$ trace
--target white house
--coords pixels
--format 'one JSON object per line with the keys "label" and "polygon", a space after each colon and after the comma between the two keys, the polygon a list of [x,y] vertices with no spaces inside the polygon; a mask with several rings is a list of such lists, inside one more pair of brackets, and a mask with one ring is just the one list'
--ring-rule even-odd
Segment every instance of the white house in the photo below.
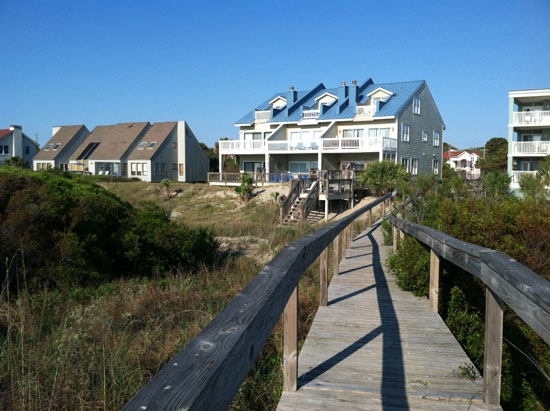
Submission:
{"label": "white house", "polygon": [[7,129],[0,129],[0,165],[7,159],[11,157],[19,157],[24,158],[32,166],[32,160],[39,149],[38,144],[22,132],[22,127],[18,125],[12,125]]}
{"label": "white house", "polygon": [[481,157],[476,151],[465,151],[467,150],[459,151],[451,150],[443,153],[444,161],[451,166],[451,168],[459,174],[467,179],[478,179],[481,173],[479,168],[476,168],[476,163]]}
{"label": "white house", "polygon": [[508,151],[508,174],[512,177],[511,190],[518,189],[520,176],[524,174],[536,174],[540,164],[541,159],[550,154],[550,89],[542,89],[509,91],[509,107],[508,138],[509,142]]}
{"label": "white house", "polygon": [[154,123],[142,137],[128,157],[128,176],[150,182],[158,182],[165,179],[189,182],[205,181],[209,168],[209,161],[185,120],[176,122],[162,122]]}
{"label": "white house", "polygon": [[[388,160],[403,164],[412,175],[420,173],[434,173],[440,175],[442,158],[442,141],[445,125],[425,81],[416,81],[396,83],[375,83],[371,78],[359,84],[355,81],[348,87],[344,81],[339,88],[327,89],[322,83],[307,91],[295,91],[292,86],[288,92],[275,93],[238,121],[239,140],[219,140],[220,168],[222,172],[223,156],[236,155],[239,159],[241,172],[265,171],[268,180],[277,180],[280,173],[297,176],[312,169],[336,170],[352,164],[354,168],[361,169],[369,162]],[[219,180],[221,176],[215,176],[212,181]]]}
{"label": "white house", "polygon": [[69,171],[69,165],[70,157],[74,152],[90,134],[89,130],[83,125],[77,125],[73,126],[58,126],[52,127],[52,137],[37,154],[33,157],[33,170],[39,170],[53,168],[58,168],[64,171]]}

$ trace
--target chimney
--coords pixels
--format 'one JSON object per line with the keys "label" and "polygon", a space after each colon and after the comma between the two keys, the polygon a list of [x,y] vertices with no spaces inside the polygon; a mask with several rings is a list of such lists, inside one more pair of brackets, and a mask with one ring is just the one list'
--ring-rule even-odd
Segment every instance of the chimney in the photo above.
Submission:
{"label": "chimney", "polygon": [[289,107],[294,103],[296,102],[297,98],[297,92],[295,91],[293,86],[291,86],[289,91],[287,94],[287,107]]}
{"label": "chimney", "polygon": [[10,154],[13,156],[16,156],[23,157],[22,141],[22,127],[19,125],[12,125],[8,128],[12,131],[12,150]]}
{"label": "chimney", "polygon": [[341,86],[338,89],[337,95],[338,99],[338,104],[341,105],[343,104],[348,95],[348,87],[346,86],[346,82],[341,82]]}
{"label": "chimney", "polygon": [[353,80],[352,82],[352,86],[349,87],[349,97],[350,105],[356,105],[357,101],[357,89],[358,89],[356,80]]}
{"label": "chimney", "polygon": [[18,125],[11,125],[10,124],[9,129],[12,131],[17,129],[18,130],[22,130],[22,126]]}

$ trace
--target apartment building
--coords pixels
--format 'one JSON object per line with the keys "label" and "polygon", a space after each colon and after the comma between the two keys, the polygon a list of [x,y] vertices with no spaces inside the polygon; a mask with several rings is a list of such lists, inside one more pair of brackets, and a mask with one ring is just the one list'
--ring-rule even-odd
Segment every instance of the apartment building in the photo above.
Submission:
{"label": "apartment building", "polygon": [[344,81],[338,88],[328,89],[321,83],[309,90],[295,91],[292,86],[288,92],[275,93],[244,116],[235,124],[239,129],[239,140],[219,140],[220,162],[220,171],[222,171],[222,157],[229,155],[238,156],[241,172],[264,172],[269,180],[272,173],[287,173],[295,176],[313,169],[337,170],[351,165],[356,169],[362,169],[370,162],[388,160],[403,164],[411,174],[430,173],[441,175],[443,133],[445,125],[425,81],[416,81],[389,83],[375,83],[371,78],[359,84],[354,80],[349,87]]}
{"label": "apartment building", "polygon": [[532,90],[523,90],[509,91],[509,111],[508,134],[509,145],[508,152],[508,173],[512,179],[511,186],[512,191],[519,188],[519,179],[522,174],[536,174],[541,159],[550,154],[550,89],[534,89]]}

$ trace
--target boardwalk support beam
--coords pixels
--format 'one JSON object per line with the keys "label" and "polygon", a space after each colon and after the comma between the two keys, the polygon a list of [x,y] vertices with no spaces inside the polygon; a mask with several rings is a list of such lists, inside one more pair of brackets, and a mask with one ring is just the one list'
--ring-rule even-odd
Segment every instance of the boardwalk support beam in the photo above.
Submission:
{"label": "boardwalk support beam", "polygon": [[298,314],[298,286],[294,290],[285,307],[283,316],[284,326],[284,359],[283,364],[284,378],[283,389],[286,391],[297,391],[298,365],[298,340],[297,336]]}
{"label": "boardwalk support beam", "polygon": [[502,356],[503,322],[503,301],[487,286],[486,291],[485,335],[484,358],[484,403],[487,405],[500,405],[501,368]]}
{"label": "boardwalk support beam", "polygon": [[320,306],[327,306],[328,300],[327,291],[328,293],[328,247],[321,252],[320,257]]}
{"label": "boardwalk support beam", "polygon": [[339,235],[337,235],[334,240],[333,243],[333,276],[338,276],[339,274],[339,260],[340,262],[339,255]]}
{"label": "boardwalk support beam", "polygon": [[439,258],[432,249],[430,252],[430,269],[429,292],[429,303],[430,311],[438,313],[438,302],[439,284],[440,262]]}

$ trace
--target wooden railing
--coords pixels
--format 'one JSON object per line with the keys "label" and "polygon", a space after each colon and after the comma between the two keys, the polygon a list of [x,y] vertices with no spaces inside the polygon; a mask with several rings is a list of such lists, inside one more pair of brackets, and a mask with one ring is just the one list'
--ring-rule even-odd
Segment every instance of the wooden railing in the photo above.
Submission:
{"label": "wooden railing", "polygon": [[301,218],[304,222],[313,208],[317,206],[318,201],[319,197],[319,192],[318,181],[314,181],[310,188],[306,197],[300,206],[301,210]]}
{"label": "wooden railing", "polygon": [[386,218],[393,227],[393,250],[397,250],[398,232],[401,239],[405,232],[430,248],[430,262],[429,301],[430,311],[438,312],[439,265],[441,257],[458,266],[481,280],[486,286],[485,339],[484,372],[484,403],[488,405],[499,405],[500,399],[503,321],[503,303],[507,305],[537,333],[546,343],[550,344],[550,282],[542,278],[534,272],[503,253],[459,240],[436,230],[406,221],[390,215]]}
{"label": "wooden railing", "polygon": [[229,405],[284,310],[283,320],[284,324],[284,390],[297,390],[298,334],[298,282],[305,271],[319,256],[320,260],[320,305],[327,306],[328,268],[328,247],[333,244],[334,271],[338,276],[340,233],[344,250],[350,245],[352,236],[352,223],[365,212],[369,211],[369,222],[372,222],[372,209],[381,204],[385,213],[387,201],[391,201],[391,194],[387,194],[341,219],[325,226],[285,247],[216,317],[171,360],[124,406],[123,410],[159,410],[172,409],[217,410],[226,409]]}
{"label": "wooden railing", "polygon": [[295,179],[291,180],[291,186],[287,197],[281,206],[280,211],[280,222],[282,223],[285,217],[288,213],[296,200],[299,196],[304,186],[304,180],[300,179]]}

